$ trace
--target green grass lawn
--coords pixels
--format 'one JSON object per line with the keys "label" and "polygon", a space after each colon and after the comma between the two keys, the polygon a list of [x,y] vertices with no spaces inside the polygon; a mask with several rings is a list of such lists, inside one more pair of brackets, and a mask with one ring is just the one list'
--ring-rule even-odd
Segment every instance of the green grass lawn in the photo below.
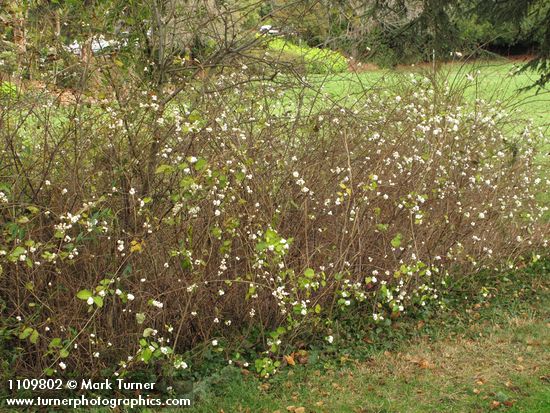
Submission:
{"label": "green grass lawn", "polygon": [[[550,127],[550,89],[542,90],[520,90],[533,84],[537,78],[537,74],[529,71],[516,73],[523,64],[503,59],[502,60],[478,61],[471,63],[450,63],[436,67],[437,76],[441,79],[446,79],[451,87],[460,88],[465,87],[465,96],[472,101],[477,98],[493,101],[502,101],[509,110],[518,110],[521,115],[526,118],[532,118],[535,125],[546,128]],[[309,81],[316,85],[322,85],[324,91],[337,99],[346,99],[365,90],[376,88],[387,88],[398,84],[401,78],[409,73],[420,73],[431,77],[434,72],[433,67],[424,65],[419,67],[413,66],[403,67],[396,70],[368,70],[361,72],[311,76]],[[474,81],[467,81],[467,75],[473,75]]]}

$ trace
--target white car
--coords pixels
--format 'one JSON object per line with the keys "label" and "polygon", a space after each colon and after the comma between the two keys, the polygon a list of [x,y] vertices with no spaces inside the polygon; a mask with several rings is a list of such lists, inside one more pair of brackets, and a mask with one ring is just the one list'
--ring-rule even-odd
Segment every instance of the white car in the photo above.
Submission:
{"label": "white car", "polygon": [[265,34],[276,35],[280,33],[279,29],[274,28],[270,25],[262,25],[259,30],[261,34],[262,33]]}

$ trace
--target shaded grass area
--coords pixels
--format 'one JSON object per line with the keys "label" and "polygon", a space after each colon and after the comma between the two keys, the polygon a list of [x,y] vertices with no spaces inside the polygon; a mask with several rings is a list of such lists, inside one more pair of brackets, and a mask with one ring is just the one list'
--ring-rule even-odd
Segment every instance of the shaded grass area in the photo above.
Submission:
{"label": "shaded grass area", "polygon": [[549,263],[498,280],[491,297],[484,301],[479,297],[473,296],[468,299],[456,299],[449,310],[428,321],[408,320],[397,324],[396,330],[403,330],[391,340],[386,336],[360,343],[340,343],[341,351],[326,357],[320,357],[317,362],[287,367],[278,375],[266,382],[259,381],[253,374],[245,374],[236,368],[226,368],[210,385],[208,391],[200,395],[192,412],[299,412],[484,412],[492,409],[514,412],[547,412],[550,405],[550,296]]}

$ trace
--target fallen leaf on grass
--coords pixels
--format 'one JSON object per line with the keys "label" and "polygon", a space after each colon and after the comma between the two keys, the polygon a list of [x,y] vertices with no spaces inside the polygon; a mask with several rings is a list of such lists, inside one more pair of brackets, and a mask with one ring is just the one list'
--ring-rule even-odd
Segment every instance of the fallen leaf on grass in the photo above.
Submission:
{"label": "fallen leaf on grass", "polygon": [[485,379],[483,378],[477,378],[475,383],[478,385],[484,385],[485,381]]}
{"label": "fallen leaf on grass", "polygon": [[292,354],[288,355],[285,355],[284,358],[287,363],[292,366],[296,366],[294,365],[296,364],[294,358]]}
{"label": "fallen leaf on grass", "polygon": [[287,409],[288,412],[295,413],[305,413],[305,409],[304,407],[288,406]]}
{"label": "fallen leaf on grass", "polygon": [[418,362],[418,366],[423,369],[430,369],[435,367],[433,364],[426,359],[422,359]]}
{"label": "fallen leaf on grass", "polygon": [[424,369],[431,369],[435,367],[435,365],[431,362],[425,358],[422,358],[412,357],[406,356],[407,360],[414,364],[416,364],[419,368]]}
{"label": "fallen leaf on grass", "polygon": [[[307,351],[303,350],[299,350],[299,351],[293,353],[288,356],[289,357],[291,357],[293,362],[304,365],[302,364],[307,364],[308,362],[309,357]],[[285,356],[285,360],[286,358],[287,356]]]}
{"label": "fallen leaf on grass", "polygon": [[490,405],[490,408],[493,410],[498,409],[500,407],[501,403],[495,400],[493,400]]}

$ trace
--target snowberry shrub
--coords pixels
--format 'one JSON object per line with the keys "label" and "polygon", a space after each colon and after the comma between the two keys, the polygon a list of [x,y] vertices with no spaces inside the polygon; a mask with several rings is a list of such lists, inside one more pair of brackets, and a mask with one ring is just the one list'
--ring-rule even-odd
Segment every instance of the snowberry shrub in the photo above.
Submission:
{"label": "snowberry shrub", "polygon": [[543,135],[527,125],[519,134],[503,134],[512,120],[506,112],[483,101],[467,102],[458,94],[421,77],[401,82],[399,93],[368,91],[338,105],[324,95],[272,83],[248,83],[237,74],[217,77],[206,93],[190,90],[166,106],[161,97],[140,89],[87,105],[57,106],[49,96],[27,102],[24,95],[1,110],[2,151],[0,155],[0,257],[3,327],[21,352],[13,363],[18,372],[61,373],[66,366],[83,374],[124,373],[143,364],[164,360],[180,371],[194,367],[189,349],[206,348],[234,359],[240,332],[263,330],[251,345],[268,353],[256,362],[258,372],[268,376],[279,367],[273,356],[303,330],[339,311],[350,311],[360,303],[373,323],[385,322],[419,306],[440,302],[447,277],[464,277],[481,268],[503,268],[526,264],[537,251],[548,246],[548,225],[541,219],[547,207],[536,202],[536,194],[547,191],[549,183],[535,157]]}

